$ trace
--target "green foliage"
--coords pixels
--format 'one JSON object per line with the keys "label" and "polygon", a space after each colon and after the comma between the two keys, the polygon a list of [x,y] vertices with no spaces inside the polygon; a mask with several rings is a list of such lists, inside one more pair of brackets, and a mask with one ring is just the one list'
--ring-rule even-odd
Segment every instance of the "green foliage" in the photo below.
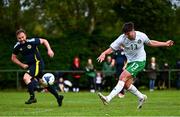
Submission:
{"label": "green foliage", "polygon": [[176,26],[177,25],[171,23],[174,22],[175,18],[174,10],[172,9],[172,5],[170,1],[166,0],[150,0],[152,1],[146,0],[130,0],[126,1],[124,0],[122,1],[118,1],[115,3],[114,4],[114,9],[120,18],[121,17],[125,22],[129,21],[133,21],[135,24],[137,29],[147,33],[152,36],[170,36],[173,31],[172,27]]}
{"label": "green foliage", "polygon": [[170,39],[175,40],[175,46],[169,49],[165,48],[152,48],[146,47],[148,59],[151,56],[158,56],[160,64],[167,60],[171,64],[172,68],[175,64],[176,60],[180,58],[180,53],[176,52],[180,49],[178,45],[180,42],[179,21],[180,15],[179,8],[173,7],[169,0],[116,0],[107,1],[97,0],[59,0],[48,1],[44,0],[25,0],[20,2],[20,0],[15,1],[11,0],[6,6],[2,0],[0,6],[0,12],[1,16],[0,20],[1,30],[0,36],[1,54],[0,69],[18,69],[10,60],[12,49],[15,43],[15,30],[21,27],[27,31],[29,37],[39,37],[46,38],[50,43],[55,52],[55,56],[53,59],[49,59],[45,50],[42,46],[41,51],[46,63],[46,69],[68,69],[72,61],[74,56],[79,56],[81,60],[82,65],[85,65],[88,57],[92,57],[94,61],[96,68],[101,69],[101,64],[96,63],[96,59],[102,51],[109,47],[110,43],[120,35],[122,24],[127,21],[131,21],[135,22],[136,29],[144,32],[152,39],[163,41]]}

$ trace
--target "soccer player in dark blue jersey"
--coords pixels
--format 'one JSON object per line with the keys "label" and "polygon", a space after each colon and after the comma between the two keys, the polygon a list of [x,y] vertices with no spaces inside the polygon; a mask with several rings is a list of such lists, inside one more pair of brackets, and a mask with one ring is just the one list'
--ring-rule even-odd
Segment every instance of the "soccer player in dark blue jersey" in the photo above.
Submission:
{"label": "soccer player in dark blue jersey", "polygon": [[[20,29],[16,31],[16,35],[18,42],[15,44],[11,58],[12,61],[23,69],[26,69],[26,73],[24,74],[23,79],[25,83],[27,86],[30,97],[25,103],[25,104],[29,104],[36,103],[37,101],[35,97],[34,89],[35,89],[33,81],[34,78],[37,78],[40,83],[42,82],[42,78],[44,66],[44,62],[42,58],[38,49],[39,44],[40,45],[44,45],[46,47],[48,56],[52,58],[54,55],[54,53],[50,46],[48,41],[45,39],[39,38],[35,38],[27,39],[27,37],[25,31],[22,29]],[[58,95],[58,92],[50,85],[47,86],[48,91],[56,97],[59,106],[63,105],[62,104],[63,97],[62,95]],[[21,60],[17,58],[20,53],[26,62],[21,62]]]}

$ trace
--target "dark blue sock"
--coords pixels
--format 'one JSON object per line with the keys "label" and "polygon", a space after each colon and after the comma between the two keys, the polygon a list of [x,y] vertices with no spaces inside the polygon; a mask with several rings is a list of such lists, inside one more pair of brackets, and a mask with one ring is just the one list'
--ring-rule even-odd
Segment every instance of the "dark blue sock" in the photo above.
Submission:
{"label": "dark blue sock", "polygon": [[30,94],[30,99],[34,99],[35,97],[34,90],[34,86],[32,82],[30,82],[27,86],[29,94]]}
{"label": "dark blue sock", "polygon": [[40,92],[45,88],[42,88],[37,80],[34,79],[30,82],[32,82],[34,87],[34,91],[36,91]]}
{"label": "dark blue sock", "polygon": [[58,93],[53,86],[49,85],[48,84],[47,90],[48,88],[48,91],[52,94],[58,99],[59,96]]}

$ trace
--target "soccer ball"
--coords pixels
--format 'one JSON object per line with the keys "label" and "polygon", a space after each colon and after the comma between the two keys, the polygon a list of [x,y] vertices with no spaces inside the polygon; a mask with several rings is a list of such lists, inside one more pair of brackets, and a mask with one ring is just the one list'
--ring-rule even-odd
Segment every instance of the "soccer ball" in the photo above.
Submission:
{"label": "soccer ball", "polygon": [[55,80],[55,76],[51,73],[45,73],[42,78],[42,83],[47,86],[48,85],[53,85]]}

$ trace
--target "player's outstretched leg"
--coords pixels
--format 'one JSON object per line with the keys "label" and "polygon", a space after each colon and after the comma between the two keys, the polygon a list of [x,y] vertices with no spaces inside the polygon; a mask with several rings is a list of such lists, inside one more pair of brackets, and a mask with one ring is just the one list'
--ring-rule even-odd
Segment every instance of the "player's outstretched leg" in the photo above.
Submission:
{"label": "player's outstretched leg", "polygon": [[59,96],[58,100],[57,98],[58,106],[62,106],[62,103],[64,96],[60,95]]}
{"label": "player's outstretched leg", "polygon": [[119,80],[117,84],[114,88],[110,93],[108,96],[104,96],[100,93],[98,93],[98,95],[105,105],[107,105],[119,92],[123,89],[125,82],[120,80]]}
{"label": "player's outstretched leg", "polygon": [[108,105],[109,103],[109,101],[108,101],[106,96],[105,96],[100,93],[98,93],[99,98],[100,98],[104,105]]}
{"label": "player's outstretched leg", "polygon": [[55,96],[57,100],[58,106],[62,106],[62,101],[64,97],[62,95],[58,95],[58,93],[53,86],[49,85],[48,86],[47,88],[49,92]]}
{"label": "player's outstretched leg", "polygon": [[141,109],[142,107],[142,106],[147,99],[147,96],[143,94],[143,98],[139,99],[139,103],[137,107],[137,109]]}

